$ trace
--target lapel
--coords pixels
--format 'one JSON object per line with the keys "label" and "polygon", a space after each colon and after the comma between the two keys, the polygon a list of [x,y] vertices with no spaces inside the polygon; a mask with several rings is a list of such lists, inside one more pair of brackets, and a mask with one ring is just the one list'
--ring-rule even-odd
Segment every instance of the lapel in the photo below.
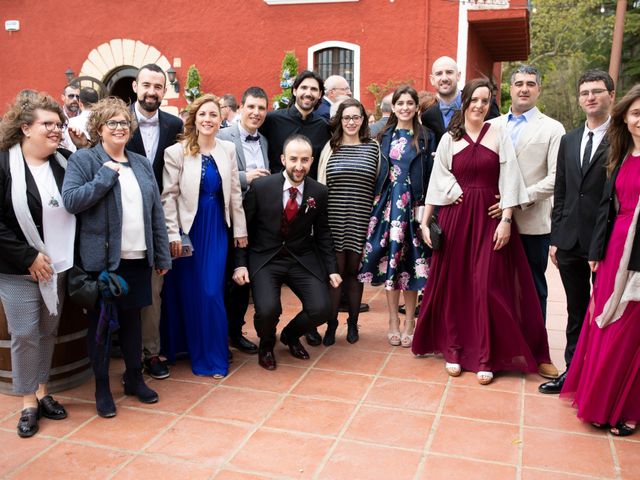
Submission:
{"label": "lapel", "polygon": [[38,211],[42,211],[42,205],[39,191],[27,163],[24,160],[25,178],[28,198],[30,196],[32,201],[35,207],[36,205]]}
{"label": "lapel", "polygon": [[580,151],[581,141],[584,130],[584,126],[574,131],[574,135],[572,135],[572,140],[570,145],[568,145],[569,151],[569,155],[567,159],[568,168],[575,179],[576,178],[580,184],[581,183],[582,177],[581,164]]}
{"label": "lapel", "polygon": [[605,135],[599,145],[591,159],[591,160],[584,174],[585,178],[589,173],[593,167],[599,160],[602,155],[604,155],[608,147],[608,139],[606,135]]}
{"label": "lapel", "polygon": [[[122,207],[120,185],[119,181],[116,181],[112,189],[112,193],[115,203],[118,216],[118,220],[120,225],[122,225]],[[96,159],[99,165],[96,169],[96,173],[100,167],[105,163],[112,160],[109,156],[104,150],[100,142],[92,149],[95,153],[97,158]],[[108,223],[112,224],[112,220],[110,218]],[[133,162],[130,162],[133,169]],[[107,204],[107,212],[109,208]],[[141,190],[142,192],[142,186],[140,186]],[[138,175],[135,177],[138,178]],[[135,168],[134,173],[135,175]]]}
{"label": "lapel", "polygon": [[535,135],[539,130],[541,126],[541,115],[538,111],[533,117],[530,122],[526,123],[523,129],[520,133],[517,146],[515,146],[516,154],[519,157],[523,150],[531,141]]}
{"label": "lapel", "polygon": [[54,176],[59,192],[62,192],[62,187],[64,179],[65,170],[64,169],[53,156],[49,159],[52,171]]}
{"label": "lapel", "polygon": [[262,152],[264,168],[269,169],[268,145],[268,141],[266,137],[260,133],[258,131],[258,134],[260,138],[260,144]]}
{"label": "lapel", "polygon": [[202,156],[199,152],[196,156],[193,156],[184,154],[182,167],[183,171],[182,177],[180,181],[181,189],[188,189],[192,191],[195,191],[194,198],[197,198],[200,187],[202,172]]}
{"label": "lapel", "polygon": [[221,181],[221,187],[223,191],[223,199],[224,197],[224,193],[225,179],[230,176],[229,170],[228,158],[225,151],[221,145],[217,141],[212,154],[211,154],[217,167],[218,171]]}
{"label": "lapel", "polygon": [[162,110],[158,110],[159,118],[159,132],[158,143],[156,153],[154,160],[154,165],[160,160],[162,160],[164,155],[164,151],[166,147],[167,139],[168,137],[169,125],[164,116],[169,114],[165,114]]}
{"label": "lapel", "polygon": [[244,155],[244,151],[241,137],[237,123],[228,128],[230,128],[229,134],[235,146],[237,158],[238,158],[238,170],[246,170],[246,160]]}

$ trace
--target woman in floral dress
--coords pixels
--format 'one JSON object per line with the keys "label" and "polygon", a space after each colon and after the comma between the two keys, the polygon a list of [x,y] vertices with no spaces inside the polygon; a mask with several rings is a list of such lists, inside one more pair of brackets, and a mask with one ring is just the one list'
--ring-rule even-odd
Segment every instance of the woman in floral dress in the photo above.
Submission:
{"label": "woman in floral dress", "polygon": [[[401,86],[392,95],[393,110],[386,127],[379,136],[381,155],[380,169],[374,193],[374,202],[359,277],[360,281],[385,286],[389,315],[389,330],[387,336],[390,345],[411,347],[415,322],[415,308],[418,291],[424,287],[428,274],[428,262],[431,252],[423,243],[419,227],[420,219],[415,217],[416,210],[423,202],[433,163],[434,136],[418,122],[418,94],[411,86]],[[406,307],[405,323],[401,331],[398,313],[400,291],[402,290]]]}

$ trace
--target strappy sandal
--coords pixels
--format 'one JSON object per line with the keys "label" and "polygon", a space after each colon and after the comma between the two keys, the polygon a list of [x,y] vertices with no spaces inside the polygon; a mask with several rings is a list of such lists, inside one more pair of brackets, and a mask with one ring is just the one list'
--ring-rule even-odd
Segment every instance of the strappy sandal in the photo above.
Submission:
{"label": "strappy sandal", "polygon": [[481,371],[477,372],[477,377],[479,384],[483,385],[487,385],[491,383],[493,379],[493,373],[489,371]]}
{"label": "strappy sandal", "polygon": [[610,429],[610,433],[615,436],[622,437],[632,435],[636,431],[636,426],[631,426],[624,422],[618,422],[615,426]]}
{"label": "strappy sandal", "polygon": [[401,336],[401,346],[404,348],[410,348],[412,344],[413,338],[413,334],[411,335],[405,334],[407,333],[402,333]]}
{"label": "strappy sandal", "polygon": [[390,345],[395,346],[400,346],[401,344],[401,335],[399,331],[397,332],[388,332],[387,334],[387,338]]}
{"label": "strappy sandal", "polygon": [[445,371],[447,372],[449,376],[456,377],[460,376],[462,372],[461,365],[456,363],[450,363],[446,362],[445,365]]}

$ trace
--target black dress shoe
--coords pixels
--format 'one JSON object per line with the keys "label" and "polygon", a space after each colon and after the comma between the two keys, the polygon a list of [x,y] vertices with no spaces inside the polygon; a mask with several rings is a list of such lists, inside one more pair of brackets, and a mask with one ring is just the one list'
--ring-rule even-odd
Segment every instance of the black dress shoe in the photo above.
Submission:
{"label": "black dress shoe", "polygon": [[39,415],[38,414],[39,409],[34,407],[35,408],[27,408],[22,410],[20,418],[17,425],[17,433],[20,437],[25,438],[31,437],[37,433],[39,429],[38,420]]}
{"label": "black dress shoe", "polygon": [[276,370],[276,361],[274,353],[272,349],[259,349],[258,354],[258,362],[260,366],[268,370]]}
{"label": "black dress shoe", "polygon": [[356,322],[352,322],[351,320],[348,320],[347,325],[348,329],[346,339],[348,343],[352,344],[356,343],[359,339],[358,326]]}
{"label": "black dress shoe", "polygon": [[280,338],[281,342],[288,347],[291,354],[296,358],[306,360],[310,358],[309,354],[302,345],[298,337],[294,339],[289,338],[285,332],[282,332]]}
{"label": "black dress shoe", "polygon": [[327,328],[324,336],[322,342],[324,346],[332,346],[335,342],[335,336],[336,330],[338,326],[338,320],[334,320],[327,323]]}
{"label": "black dress shoe", "polygon": [[559,394],[561,391],[567,375],[567,370],[557,377],[557,378],[542,384],[538,387],[539,392],[545,394]]}
{"label": "black dress shoe", "polygon": [[55,420],[59,420],[63,419],[67,417],[67,413],[64,407],[50,395],[46,395],[46,396],[39,400],[39,415],[46,418]]}
{"label": "black dress shoe", "polygon": [[229,344],[234,348],[248,354],[258,354],[258,346],[252,342],[242,335],[229,338]]}
{"label": "black dress shoe", "polygon": [[313,330],[311,331],[306,333],[305,336],[306,341],[308,345],[313,346],[319,346],[322,342],[322,337],[318,332],[317,330]]}
{"label": "black dress shoe", "polygon": [[140,402],[147,404],[157,403],[159,399],[158,393],[147,386],[142,375],[142,371],[138,369],[139,370],[127,370],[123,375],[122,380],[125,395],[132,396],[137,396]]}

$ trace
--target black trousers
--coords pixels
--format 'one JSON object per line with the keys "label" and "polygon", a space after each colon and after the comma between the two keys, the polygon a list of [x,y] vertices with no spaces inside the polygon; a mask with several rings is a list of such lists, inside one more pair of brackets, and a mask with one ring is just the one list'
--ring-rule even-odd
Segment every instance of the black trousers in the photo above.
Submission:
{"label": "black trousers", "polygon": [[546,323],[546,317],[548,290],[545,274],[548,264],[550,240],[550,234],[534,235],[528,235],[520,234],[523,245],[532,273],[537,293],[542,311],[543,318]]}
{"label": "black trousers", "polygon": [[241,286],[234,282],[232,278],[235,266],[234,257],[234,248],[233,228],[228,228],[228,249],[226,270],[225,299],[225,306],[227,314],[228,324],[228,336],[231,338],[237,338],[242,336],[242,328],[245,323],[245,316],[248,308],[251,288],[248,284]]}
{"label": "black trousers", "polygon": [[294,317],[283,330],[289,338],[297,338],[326,322],[330,316],[331,306],[327,282],[322,281],[312,274],[295,259],[290,256],[280,256],[273,259],[253,276],[251,283],[255,312],[254,322],[256,331],[260,339],[260,347],[264,349],[270,349],[274,347],[276,339],[276,328],[282,311],[281,300],[281,287],[285,283],[301,301],[303,310]]}
{"label": "black trousers", "polygon": [[591,288],[596,276],[590,271],[587,256],[576,249],[564,250],[558,249],[556,255],[560,274],[566,296],[568,317],[566,331],[567,341],[565,351],[565,361],[568,369],[574,355],[585,316],[587,312],[591,294]]}

